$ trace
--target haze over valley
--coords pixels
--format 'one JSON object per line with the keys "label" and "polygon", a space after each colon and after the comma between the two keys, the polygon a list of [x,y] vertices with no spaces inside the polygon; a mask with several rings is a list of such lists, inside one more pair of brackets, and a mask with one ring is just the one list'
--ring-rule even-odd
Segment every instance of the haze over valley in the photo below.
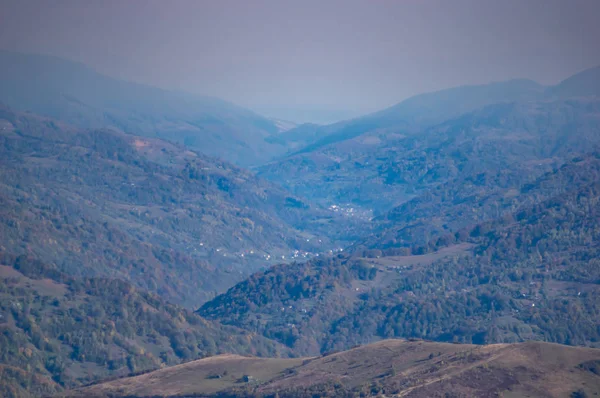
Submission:
{"label": "haze over valley", "polygon": [[253,6],[202,2],[107,2],[3,2],[0,6],[0,397],[302,397],[306,396],[489,397],[592,397],[600,392],[600,56],[596,43],[598,4],[588,1],[474,2],[433,2],[433,10],[419,2],[338,2],[294,4],[258,0]]}

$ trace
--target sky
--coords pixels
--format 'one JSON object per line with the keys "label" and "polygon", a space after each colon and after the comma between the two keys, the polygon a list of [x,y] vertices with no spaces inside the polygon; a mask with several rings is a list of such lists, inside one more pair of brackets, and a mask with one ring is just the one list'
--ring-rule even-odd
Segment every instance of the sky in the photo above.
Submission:
{"label": "sky", "polygon": [[553,84],[579,71],[600,64],[600,23],[600,0],[369,0],[302,0],[218,0],[213,1],[93,0],[0,0],[0,49],[53,55],[81,62],[104,74],[132,81],[222,98],[270,116],[297,121],[329,122],[381,109],[416,94],[467,84],[477,84],[516,78],[530,78],[544,84]]}

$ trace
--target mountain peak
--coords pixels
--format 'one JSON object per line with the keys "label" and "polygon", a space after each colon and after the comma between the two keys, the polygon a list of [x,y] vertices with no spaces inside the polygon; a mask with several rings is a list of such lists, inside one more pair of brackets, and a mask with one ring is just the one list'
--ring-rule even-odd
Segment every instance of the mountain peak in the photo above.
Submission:
{"label": "mountain peak", "polygon": [[557,85],[549,89],[549,94],[564,97],[589,96],[596,96],[600,95],[600,64],[599,66],[593,67],[580,72],[564,80]]}

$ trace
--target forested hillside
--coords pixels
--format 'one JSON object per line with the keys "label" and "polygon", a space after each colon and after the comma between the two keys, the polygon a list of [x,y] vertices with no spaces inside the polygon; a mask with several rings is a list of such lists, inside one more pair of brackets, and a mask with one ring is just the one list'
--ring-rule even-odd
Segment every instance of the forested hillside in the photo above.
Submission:
{"label": "forested hillside", "polygon": [[309,261],[305,264],[277,266],[264,273],[257,274],[202,307],[198,312],[206,317],[262,333],[304,353],[315,353],[349,347],[386,337],[414,337],[466,343],[513,342],[532,339],[568,344],[597,346],[600,339],[598,297],[600,290],[600,265],[598,258],[600,196],[597,156],[579,159],[525,187],[523,191],[540,194],[540,200],[524,200],[522,206],[494,220],[461,228],[430,240],[425,244],[392,249],[357,251],[355,255]]}
{"label": "forested hillside", "polygon": [[[510,343],[533,339],[572,345],[600,346],[598,234],[600,215],[600,155],[588,152],[600,143],[600,100],[582,88],[591,71],[570,79],[550,90],[525,81],[430,94],[355,123],[294,155],[260,168],[260,174],[291,188],[294,194],[243,169],[161,139],[131,135],[115,128],[84,129],[43,117],[0,107],[0,249],[3,254],[1,294],[2,372],[6,394],[48,394],[98,379],[151,369],[222,352],[268,355],[315,355],[391,337],[418,338],[461,343]],[[310,125],[271,140],[272,145],[298,145]],[[199,317],[167,302],[199,309]]]}
{"label": "forested hillside", "polygon": [[558,167],[536,178],[525,169],[515,168],[507,168],[499,171],[468,174],[459,176],[425,191],[420,195],[396,208],[377,219],[377,231],[352,246],[349,250],[356,251],[374,249],[390,254],[399,251],[394,249],[423,246],[439,237],[485,221],[493,220],[512,213],[528,205],[532,205],[566,192],[579,189],[600,179],[600,154],[596,152],[577,156]]}
{"label": "forested hillside", "polygon": [[[130,281],[136,286],[155,292],[175,302],[195,307],[217,292],[225,289],[260,267],[290,258],[302,258],[343,245],[336,242],[352,236],[353,220],[319,209],[273,185],[256,178],[253,174],[222,161],[206,157],[161,140],[140,138],[111,130],[82,130],[28,114],[19,114],[2,107],[0,114],[0,238],[4,249],[16,254],[27,254],[56,264],[71,275],[114,277]],[[337,226],[337,235],[329,228],[332,224]]]}
{"label": "forested hillside", "polygon": [[265,139],[279,132],[279,128],[271,120],[220,99],[167,90],[120,80],[99,74],[85,65],[55,57],[0,51],[0,101],[20,111],[29,111],[83,128],[116,128],[135,135],[158,138],[179,143],[206,154],[220,157],[232,162],[245,165],[255,164],[285,151],[285,146],[269,144]]}
{"label": "forested hillside", "polygon": [[159,296],[136,289],[131,284],[114,279],[96,278],[72,278],[52,267],[28,256],[13,256],[0,251],[0,395],[4,397],[42,396],[101,379],[154,369],[219,353],[232,352],[264,356],[288,355],[288,349],[256,335],[209,322],[186,310],[165,302]]}

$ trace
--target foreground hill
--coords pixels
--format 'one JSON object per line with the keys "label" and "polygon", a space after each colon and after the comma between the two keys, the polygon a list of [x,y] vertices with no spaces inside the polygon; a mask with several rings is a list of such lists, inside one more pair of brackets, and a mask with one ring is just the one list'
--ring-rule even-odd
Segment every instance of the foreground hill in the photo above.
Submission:
{"label": "foreground hill", "polygon": [[46,396],[64,389],[98,380],[161,367],[225,352],[267,356],[288,355],[286,348],[256,335],[209,322],[181,308],[167,303],[156,295],[144,292],[123,281],[99,278],[72,278],[60,272],[53,266],[44,264],[27,256],[13,256],[0,251],[0,397]]}
{"label": "foreground hill", "polygon": [[[579,158],[572,164],[547,175],[525,190],[530,194],[520,207],[508,200],[504,203],[512,210],[482,223],[470,223],[453,231],[439,234],[419,244],[360,251],[327,259],[315,259],[303,264],[276,266],[263,273],[258,273],[202,306],[198,312],[203,316],[264,334],[306,354],[313,355],[333,349],[344,349],[381,338],[412,337],[477,344],[542,340],[566,344],[598,346],[600,339],[598,325],[600,321],[600,264],[598,260],[600,221],[600,187],[597,156]],[[468,201],[465,208],[456,212],[472,210]],[[424,225],[435,220],[420,220]]]}
{"label": "foreground hill", "polygon": [[[445,183],[460,175],[512,169],[535,177],[577,153],[589,150],[599,143],[599,92],[591,82],[600,80],[599,68],[573,76],[554,88],[543,88],[531,82],[515,81],[484,86],[458,88],[416,97],[384,111],[338,125],[324,127],[324,138],[300,151],[259,168],[259,174],[284,186],[294,193],[328,206],[334,205],[357,208],[381,214],[434,186]],[[311,126],[300,126],[303,136],[309,136]],[[300,133],[291,130],[280,136],[298,137]]]}
{"label": "foreground hill", "polygon": [[533,342],[482,346],[437,343],[422,341],[385,340],[377,343],[325,356],[300,359],[261,359],[225,355],[200,360],[138,376],[99,384],[73,392],[72,396],[148,397],[159,396],[282,397],[325,396],[345,397],[381,395],[403,397],[483,397],[500,396],[523,397],[556,397],[589,396],[600,393],[600,350]]}
{"label": "foreground hill", "polygon": [[99,128],[112,127],[137,135],[160,138],[184,144],[198,151],[244,165],[257,163],[260,159],[271,158],[284,148],[280,146],[267,143],[264,139],[280,131],[275,123],[250,111],[218,99],[165,90],[115,79],[99,74],[83,65],[49,56],[22,54],[4,51],[0,51],[0,101],[18,110],[29,111],[69,123],[82,128]]}
{"label": "foreground hill", "polygon": [[82,130],[29,114],[21,114],[2,108],[0,112],[0,239],[3,249],[16,254],[28,254],[48,262],[53,262],[70,275],[118,277],[179,303],[195,307],[215,293],[230,286],[245,275],[273,261],[303,256],[333,248],[332,241],[324,237],[325,233],[335,238],[329,226],[340,218],[339,227],[350,221],[336,216],[331,212],[318,209],[243,170],[222,161],[207,157],[161,140],[137,137],[112,130]]}

